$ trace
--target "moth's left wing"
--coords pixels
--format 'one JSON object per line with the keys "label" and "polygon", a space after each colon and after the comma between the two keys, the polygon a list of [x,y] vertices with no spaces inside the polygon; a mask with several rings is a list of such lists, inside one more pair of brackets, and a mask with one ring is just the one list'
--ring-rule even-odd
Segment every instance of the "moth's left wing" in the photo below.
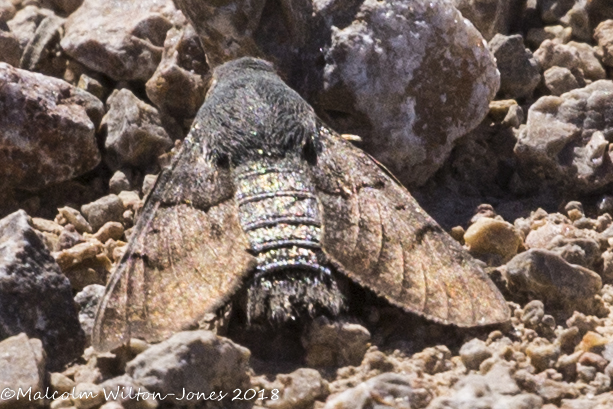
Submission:
{"label": "moth's left wing", "polygon": [[160,341],[176,332],[193,326],[208,313],[213,313],[235,293],[254,266],[255,260],[247,251],[249,243],[238,221],[232,178],[229,170],[220,169],[206,159],[198,144],[187,141],[171,169],[162,172],[147,202],[136,226],[125,254],[109,282],[104,296],[100,303],[92,334],[92,343],[97,350],[109,350],[126,342],[133,337],[152,342]]}
{"label": "moth's left wing", "polygon": [[318,196],[323,212],[322,248],[334,266],[347,276],[397,306],[438,322],[466,327],[504,322],[510,319],[508,306],[495,285],[466,251],[423,211],[407,190],[369,156],[323,126],[319,136],[323,147],[312,170]]}

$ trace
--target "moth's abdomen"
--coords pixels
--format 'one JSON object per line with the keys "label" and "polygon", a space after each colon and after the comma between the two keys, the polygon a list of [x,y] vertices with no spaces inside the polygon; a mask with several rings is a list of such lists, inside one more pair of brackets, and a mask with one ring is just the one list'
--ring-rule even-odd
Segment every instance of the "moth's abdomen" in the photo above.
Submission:
{"label": "moth's abdomen", "polygon": [[290,269],[310,270],[329,273],[328,269],[322,265],[320,248],[321,220],[317,199],[308,173],[301,161],[285,159],[276,161],[264,160],[241,165],[235,170],[236,200],[238,204],[240,224],[248,237],[252,251],[257,257],[257,265],[256,277],[265,275],[268,273]]}

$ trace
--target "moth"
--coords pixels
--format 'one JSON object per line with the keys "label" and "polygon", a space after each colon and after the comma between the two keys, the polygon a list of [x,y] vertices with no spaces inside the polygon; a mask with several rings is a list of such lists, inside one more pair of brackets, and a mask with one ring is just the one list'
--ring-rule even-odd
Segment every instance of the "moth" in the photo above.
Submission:
{"label": "moth", "polygon": [[205,315],[216,314],[239,297],[248,324],[280,323],[321,314],[335,316],[343,312],[347,304],[339,282],[345,279],[402,309],[440,323],[464,327],[481,326],[510,320],[506,302],[486,273],[439,225],[422,210],[407,190],[376,161],[325,125],[307,102],[282,81],[268,61],[244,57],[216,67],[207,97],[171,166],[162,172],[147,200],[124,255],[110,279],[99,306],[91,340],[97,350],[110,350],[136,337],[155,343],[181,330],[194,327]]}

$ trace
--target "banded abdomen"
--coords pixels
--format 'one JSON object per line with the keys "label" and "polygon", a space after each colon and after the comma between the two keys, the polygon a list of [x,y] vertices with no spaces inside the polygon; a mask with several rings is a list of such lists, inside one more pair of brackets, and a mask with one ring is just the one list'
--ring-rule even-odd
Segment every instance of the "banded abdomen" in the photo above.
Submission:
{"label": "banded abdomen", "polygon": [[286,159],[272,160],[268,159],[248,163],[237,167],[234,174],[240,223],[248,237],[251,249],[257,259],[257,265],[253,280],[249,287],[247,303],[247,314],[250,321],[287,321],[305,313],[311,316],[325,311],[336,315],[342,306],[342,298],[326,264],[320,247],[321,229],[321,219],[318,202],[306,163],[299,159]]}

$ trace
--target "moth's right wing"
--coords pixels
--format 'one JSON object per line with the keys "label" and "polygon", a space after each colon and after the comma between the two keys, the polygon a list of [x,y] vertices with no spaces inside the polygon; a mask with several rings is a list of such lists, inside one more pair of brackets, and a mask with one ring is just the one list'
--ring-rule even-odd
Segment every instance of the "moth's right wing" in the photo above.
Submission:
{"label": "moth's right wing", "polygon": [[230,171],[218,168],[205,158],[199,145],[187,139],[180,153],[169,170],[162,172],[146,204],[132,235],[125,254],[109,281],[99,306],[92,334],[92,344],[99,351],[111,350],[133,338],[141,338],[149,342],[161,341],[175,332],[194,326],[206,313],[213,313],[225,304],[238,289],[255,265],[255,258],[248,253],[249,243],[239,223],[237,206],[234,199],[234,188]]}

